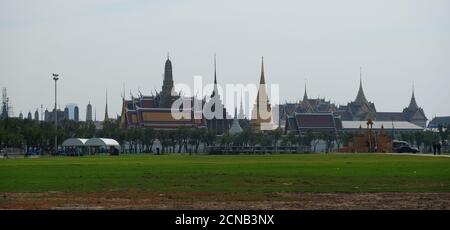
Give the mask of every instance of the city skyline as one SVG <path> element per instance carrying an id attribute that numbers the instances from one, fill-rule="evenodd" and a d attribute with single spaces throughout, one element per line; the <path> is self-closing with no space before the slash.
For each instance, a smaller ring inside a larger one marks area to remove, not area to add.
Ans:
<path id="1" fill-rule="evenodd" d="M 399 111 L 408 105 L 411 97 L 413 81 L 415 86 L 415 95 L 418 105 L 423 108 L 428 118 L 450 114 L 445 98 L 449 98 L 450 68 L 446 63 L 450 53 L 449 3 L 445 1 L 388 1 L 346 1 L 321 3 L 302 1 L 287 1 L 283 4 L 262 1 L 230 2 L 194 1 L 189 4 L 116 0 L 112 1 L 90 1 L 68 2 L 42 1 L 38 3 L 15 1 L 2 1 L 0 9 L 0 49 L 0 87 L 8 87 L 8 94 L 14 107 L 15 116 L 39 109 L 41 104 L 50 111 L 53 107 L 53 84 L 50 73 L 56 72 L 61 74 L 58 83 L 58 100 L 61 105 L 73 102 L 79 104 L 81 121 L 85 118 L 86 106 L 89 101 L 99 111 L 105 111 L 104 89 L 109 88 L 108 108 L 111 118 L 120 112 L 124 83 L 127 98 L 130 92 L 148 94 L 161 87 L 164 60 L 169 51 L 174 67 L 174 82 L 192 85 L 192 76 L 202 75 L 205 85 L 213 82 L 213 54 L 217 52 L 217 77 L 219 84 L 236 83 L 257 83 L 259 78 L 260 55 L 265 57 L 266 82 L 280 84 L 280 103 L 302 100 L 305 78 L 309 96 L 325 98 L 339 105 L 344 105 L 355 99 L 358 90 L 359 68 L 363 68 L 363 86 L 368 100 L 374 102 L 380 111 Z"/>

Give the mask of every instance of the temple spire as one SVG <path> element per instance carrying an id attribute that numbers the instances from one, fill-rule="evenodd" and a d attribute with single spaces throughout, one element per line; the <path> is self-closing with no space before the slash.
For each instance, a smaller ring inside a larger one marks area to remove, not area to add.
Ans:
<path id="1" fill-rule="evenodd" d="M 260 84 L 265 84 L 264 69 L 264 58 L 262 55 L 261 73 L 260 82 Z"/>
<path id="2" fill-rule="evenodd" d="M 241 89 L 241 94 L 240 105 L 239 114 L 238 118 L 240 119 L 244 119 L 245 117 L 243 106 L 242 94 L 243 94 Z"/>
<path id="3" fill-rule="evenodd" d="M 413 81 L 412 90 L 412 95 L 409 106 L 408 107 L 409 110 L 417 110 L 419 108 L 416 102 L 414 91 L 414 83 Z"/>
<path id="4" fill-rule="evenodd" d="M 304 103 L 305 102 L 308 100 L 307 91 L 306 78 L 305 80 L 305 89 L 303 99 Z"/>
<path id="5" fill-rule="evenodd" d="M 173 77 L 172 68 L 172 64 L 168 55 L 165 63 L 164 76 L 162 90 L 162 94 L 166 95 L 170 95 L 173 89 Z"/>
<path id="6" fill-rule="evenodd" d="M 215 96 L 216 95 L 220 95 L 218 94 L 217 79 L 216 64 L 216 54 L 214 54 L 214 88 L 212 93 L 211 98 Z"/>
<path id="7" fill-rule="evenodd" d="M 261 73 L 260 84 L 257 95 L 256 101 L 256 105 L 253 107 L 251 115 L 250 127 L 254 130 L 258 132 L 265 130 L 270 130 L 274 128 L 273 124 L 272 115 L 272 110 L 268 94 L 267 93 L 264 76 L 264 60 L 262 56 Z"/>
<path id="8" fill-rule="evenodd" d="M 107 121 L 109 119 L 108 112 L 108 97 L 107 88 L 106 91 L 106 99 L 105 114 L 104 121 Z"/>
<path id="9" fill-rule="evenodd" d="M 362 85 L 362 67 L 360 67 L 360 84 L 357 96 L 355 100 L 355 102 L 360 103 L 367 103 L 367 100 L 364 94 L 363 88 Z"/>
<path id="10" fill-rule="evenodd" d="M 217 85 L 217 78 L 216 75 L 217 77 L 216 72 L 216 54 L 214 54 L 214 84 Z"/>

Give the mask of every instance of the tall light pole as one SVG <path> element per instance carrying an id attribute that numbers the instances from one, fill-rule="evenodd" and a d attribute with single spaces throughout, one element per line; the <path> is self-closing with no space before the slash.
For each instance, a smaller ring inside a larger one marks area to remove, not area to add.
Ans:
<path id="1" fill-rule="evenodd" d="M 55 82 L 55 104 L 54 108 L 55 126 L 55 156 L 58 152 L 57 135 L 57 81 L 59 78 L 59 74 L 53 73 L 52 75 Z"/>

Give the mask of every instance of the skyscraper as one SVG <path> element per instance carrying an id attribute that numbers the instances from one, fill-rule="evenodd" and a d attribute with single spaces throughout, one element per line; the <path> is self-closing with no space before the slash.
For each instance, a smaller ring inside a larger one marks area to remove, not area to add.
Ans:
<path id="1" fill-rule="evenodd" d="M 74 107 L 74 119 L 77 123 L 79 120 L 79 109 L 77 105 Z"/>
<path id="2" fill-rule="evenodd" d="M 68 120 L 69 120 L 69 108 L 66 106 L 64 110 L 64 118 Z"/>
<path id="3" fill-rule="evenodd" d="M 68 103 L 67 105 L 66 103 L 66 107 L 68 108 L 69 113 L 69 117 L 66 118 L 69 120 L 74 120 L 75 118 L 74 119 L 75 106 L 77 106 L 77 104 L 73 103 Z"/>
<path id="4" fill-rule="evenodd" d="M 34 119 L 37 121 L 39 121 L 39 113 L 37 108 L 34 114 Z"/>
<path id="5" fill-rule="evenodd" d="M 92 122 L 93 120 L 93 116 L 92 105 L 89 103 L 91 102 L 89 102 L 86 109 L 86 122 Z"/>

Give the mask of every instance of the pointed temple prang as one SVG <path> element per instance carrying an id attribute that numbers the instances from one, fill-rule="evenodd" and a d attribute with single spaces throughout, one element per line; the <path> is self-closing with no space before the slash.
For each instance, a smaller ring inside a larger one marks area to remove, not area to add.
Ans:
<path id="1" fill-rule="evenodd" d="M 413 83 L 412 90 L 412 94 L 409 106 L 408 105 L 408 109 L 414 111 L 412 110 L 417 110 L 419 108 L 416 101 L 415 97 L 414 88 L 414 81 Z"/>
<path id="2" fill-rule="evenodd" d="M 262 56 L 261 71 L 260 85 L 261 84 L 265 84 L 264 69 L 264 57 Z"/>
<path id="3" fill-rule="evenodd" d="M 360 84 L 357 96 L 355 100 L 355 102 L 360 103 L 367 103 L 367 100 L 364 94 L 363 88 L 362 85 L 362 67 L 360 67 Z"/>
<path id="4" fill-rule="evenodd" d="M 109 119 L 108 112 L 108 93 L 106 88 L 106 99 L 105 114 L 104 121 L 105 121 Z"/>
<path id="5" fill-rule="evenodd" d="M 217 77 L 216 72 L 216 54 L 214 54 L 214 84 L 217 84 L 217 78 L 216 75 Z"/>
<path id="6" fill-rule="evenodd" d="M 305 89 L 304 94 L 303 101 L 307 101 L 308 99 L 307 93 L 307 89 L 306 78 L 305 81 Z"/>

